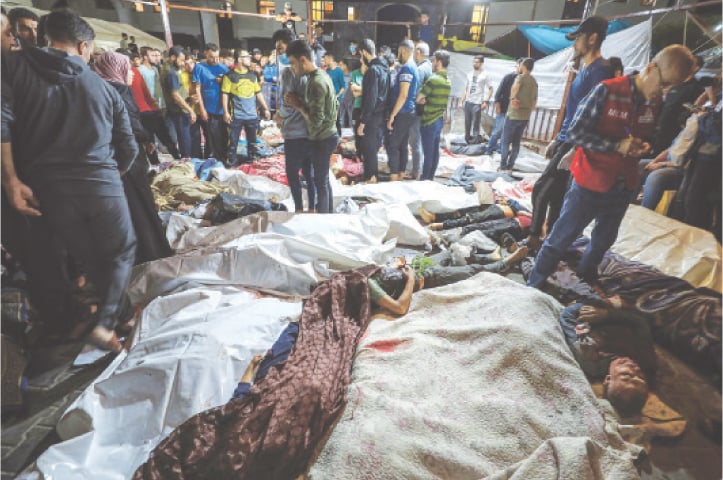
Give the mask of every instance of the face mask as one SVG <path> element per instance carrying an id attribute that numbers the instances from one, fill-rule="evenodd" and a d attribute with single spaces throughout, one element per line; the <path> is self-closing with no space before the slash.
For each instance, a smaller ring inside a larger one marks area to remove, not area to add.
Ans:
<path id="1" fill-rule="evenodd" d="M 278 56 L 278 63 L 282 65 L 288 65 L 290 64 L 287 54 L 283 54 Z"/>
<path id="2" fill-rule="evenodd" d="M 352 55 L 355 54 L 356 50 L 356 47 L 352 45 L 349 46 L 349 51 Z"/>

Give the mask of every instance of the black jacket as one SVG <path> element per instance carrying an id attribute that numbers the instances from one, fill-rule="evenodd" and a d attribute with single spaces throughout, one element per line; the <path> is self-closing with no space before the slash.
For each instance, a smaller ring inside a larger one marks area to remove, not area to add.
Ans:
<path id="1" fill-rule="evenodd" d="M 128 170 L 137 155 L 138 146 L 133 135 L 124 102 L 114 88 L 89 69 L 82 58 L 51 48 L 31 48 L 16 53 L 2 54 L 2 143 L 12 142 L 15 166 L 21 180 L 28 184 L 36 193 L 83 195 L 92 194 L 116 196 L 124 194 L 119 173 Z"/>
<path id="2" fill-rule="evenodd" d="M 374 58 L 371 62 L 362 80 L 362 102 L 360 123 L 367 124 L 372 122 L 375 117 L 379 117 L 383 121 L 386 105 L 386 101 L 390 91 L 390 75 L 388 66 L 385 60 L 378 58 Z"/>

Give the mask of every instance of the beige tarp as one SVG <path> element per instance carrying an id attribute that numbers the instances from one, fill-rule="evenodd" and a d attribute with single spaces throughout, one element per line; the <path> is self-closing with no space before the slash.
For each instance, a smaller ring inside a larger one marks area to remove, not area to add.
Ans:
<path id="1" fill-rule="evenodd" d="M 149 46 L 160 49 L 162 51 L 167 48 L 165 42 L 137 28 L 130 25 L 93 18 L 87 17 L 83 17 L 93 28 L 96 35 L 95 46 L 103 48 L 107 50 L 114 50 L 120 47 L 121 32 L 130 35 L 135 36 L 137 45 L 142 46 Z M 21 6 L 34 12 L 40 16 L 48 13 L 48 11 L 34 8 L 30 0 L 10 0 L 2 2 L 4 7 L 8 11 L 17 6 Z"/>

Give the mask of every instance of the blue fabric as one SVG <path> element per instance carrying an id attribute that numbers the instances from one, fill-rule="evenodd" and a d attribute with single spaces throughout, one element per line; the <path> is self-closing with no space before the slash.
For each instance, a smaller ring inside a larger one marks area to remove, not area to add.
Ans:
<path id="1" fill-rule="evenodd" d="M 495 117 L 493 128 L 490 137 L 487 147 L 486 151 L 487 155 L 492 155 L 496 150 L 499 154 L 501 151 L 501 145 L 498 144 L 501 138 L 504 127 L 506 117 L 506 113 L 501 113 Z"/>
<path id="2" fill-rule="evenodd" d="M 191 149 L 191 125 L 190 116 L 184 112 L 179 112 L 167 111 L 166 116 L 166 123 L 169 129 L 170 136 L 178 142 L 178 147 L 182 158 L 190 158 L 192 154 Z"/>
<path id="3" fill-rule="evenodd" d="M 508 182 L 513 182 L 517 180 L 505 173 L 481 171 L 475 169 L 474 166 L 466 164 L 461 164 L 454 172 L 448 181 L 446 185 L 455 186 L 460 186 L 464 187 L 465 191 L 469 193 L 476 191 L 475 183 L 482 181 L 489 183 L 493 182 L 498 178 L 502 178 Z"/>
<path id="4" fill-rule="evenodd" d="M 205 108 L 208 113 L 216 115 L 223 115 L 223 109 L 221 103 L 221 84 L 216 81 L 217 78 L 222 76 L 229 71 L 228 67 L 220 63 L 213 66 L 203 63 L 197 63 L 193 71 L 192 78 L 192 83 L 199 83 L 201 86 L 201 92 Z"/>
<path id="5" fill-rule="evenodd" d="M 674 167 L 663 167 L 649 173 L 643 187 L 643 198 L 641 204 L 644 207 L 654 211 L 666 190 L 678 190 L 682 182 L 685 172 L 682 168 Z"/>
<path id="6" fill-rule="evenodd" d="M 339 93 L 343 87 L 345 89 L 344 73 L 340 67 L 337 67 L 333 69 L 327 69 L 326 72 L 331 79 L 335 90 L 335 94 L 337 95 L 337 99 L 339 99 Z"/>
<path id="7" fill-rule="evenodd" d="M 500 168 L 504 170 L 512 170 L 519 152 L 522 136 L 529 120 L 516 120 L 507 118 L 504 124 L 502 136 L 501 155 L 501 159 Z"/>
<path id="8" fill-rule="evenodd" d="M 577 29 L 577 25 L 558 28 L 551 27 L 546 25 L 538 26 L 518 26 L 519 29 L 531 43 L 535 48 L 548 55 L 573 45 L 573 41 L 567 40 L 564 35 Z M 614 20 L 609 22 L 607 35 L 626 29 L 630 26 L 629 22 L 622 20 Z"/>
<path id="9" fill-rule="evenodd" d="M 206 159 L 208 160 L 196 159 L 195 158 L 190 161 L 194 164 L 195 173 L 199 180 L 206 181 L 210 180 L 211 173 L 214 168 L 225 168 L 223 163 L 215 159 Z"/>
<path id="10" fill-rule="evenodd" d="M 571 84 L 565 108 L 565 117 L 560 130 L 557 140 L 565 143 L 567 130 L 574 116 L 580 102 L 596 85 L 602 81 L 613 77 L 614 73 L 610 65 L 601 57 L 578 73 Z"/>
<path id="11" fill-rule="evenodd" d="M 266 376 L 270 368 L 287 360 L 297 340 L 299 332 L 299 324 L 296 322 L 290 322 L 264 357 L 254 378 L 254 382 L 257 382 Z M 250 393 L 251 384 L 244 382 L 240 382 L 233 393 L 232 399 L 239 399 L 244 397 Z"/>
<path id="12" fill-rule="evenodd" d="M 415 103 L 417 94 L 420 87 L 419 82 L 419 76 L 417 67 L 411 57 L 405 64 L 401 65 L 396 77 L 396 82 L 393 88 L 393 93 L 391 97 L 392 101 L 392 107 L 400 93 L 400 83 L 406 82 L 410 84 L 406 100 L 399 113 L 414 113 L 416 109 Z"/>
<path id="13" fill-rule="evenodd" d="M 440 140 L 441 134 L 444 124 L 444 118 L 441 117 L 430 125 L 421 127 L 421 135 L 424 154 L 424 160 L 421 180 L 434 180 L 434 176 L 439 162 L 440 152 Z"/>
<path id="14" fill-rule="evenodd" d="M 229 149 L 228 160 L 230 165 L 235 165 L 237 162 L 237 154 L 240 135 L 242 128 L 245 132 L 247 141 L 247 157 L 250 159 L 257 154 L 257 132 L 259 125 L 259 121 L 257 118 L 251 119 L 243 119 L 233 118 L 229 127 Z"/>
<path id="15" fill-rule="evenodd" d="M 264 67 L 263 74 L 265 82 L 277 82 L 279 78 L 279 73 L 278 64 L 274 63 L 273 64 L 269 63 Z"/>
<path id="16" fill-rule="evenodd" d="M 596 221 L 589 243 L 578 265 L 578 276 L 585 278 L 596 273 L 597 268 L 605 253 L 616 240 L 620 224 L 631 200 L 632 192 L 625 190 L 611 190 L 607 192 L 596 192 L 582 187 L 573 181 L 565 196 L 561 214 L 542 246 L 536 258 L 534 267 L 530 273 L 527 284 L 536 288 L 542 288 L 546 280 L 557 268 L 559 262 L 568 248 L 582 233 L 585 228 L 592 220 Z"/>

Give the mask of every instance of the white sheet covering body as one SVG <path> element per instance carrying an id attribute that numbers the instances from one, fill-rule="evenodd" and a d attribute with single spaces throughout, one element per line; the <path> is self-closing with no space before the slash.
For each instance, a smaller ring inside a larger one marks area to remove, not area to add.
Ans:
<path id="1" fill-rule="evenodd" d="M 174 428 L 196 413 L 226 403 L 230 398 L 243 372 L 253 356 L 267 351 L 290 320 L 301 316 L 301 302 L 287 302 L 272 298 L 259 298 L 255 292 L 230 287 L 197 288 L 157 299 L 144 310 L 134 346 L 127 355 L 122 355 L 72 404 L 59 421 L 58 431 L 63 437 L 79 436 L 51 447 L 38 459 L 37 466 L 46 479 L 73 480 L 112 480 L 130 478 L 135 469 L 145 460 L 152 448 Z"/>
<path id="2" fill-rule="evenodd" d="M 348 480 L 361 478 L 376 479 L 559 479 L 639 478 L 632 461 L 640 450 L 626 443 L 605 424 L 612 419 L 603 412 L 588 382 L 566 345 L 557 319 L 561 306 L 551 297 L 493 274 L 482 273 L 464 282 L 416 293 L 408 315 L 394 321 L 374 320 L 360 344 L 353 367 L 347 407 L 311 469 L 309 480 Z"/>

